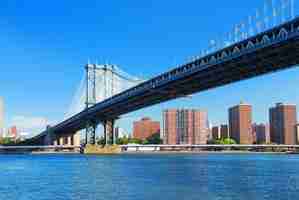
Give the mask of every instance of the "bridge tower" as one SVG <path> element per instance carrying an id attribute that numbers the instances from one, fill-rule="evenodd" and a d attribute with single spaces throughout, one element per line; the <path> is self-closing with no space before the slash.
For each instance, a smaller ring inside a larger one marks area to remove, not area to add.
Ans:
<path id="1" fill-rule="evenodd" d="M 100 101 L 104 100 L 114 95 L 116 88 L 115 90 L 116 85 L 114 83 L 115 65 L 107 65 L 87 64 L 85 68 L 86 70 L 86 91 L 85 110 L 93 106 Z M 86 123 L 85 144 L 89 143 L 94 145 L 96 142 L 96 129 L 99 121 L 94 119 L 89 119 Z M 114 127 L 114 119 L 109 119 L 102 121 L 104 128 L 104 134 L 105 144 L 108 144 L 111 140 L 113 144 L 115 144 Z M 98 86 L 103 89 L 103 93 L 99 95 L 97 91 Z M 97 84 L 99 78 L 98 75 L 101 75 L 100 84 Z M 89 137 L 89 142 L 88 140 Z"/>
<path id="2" fill-rule="evenodd" d="M 85 66 L 86 72 L 86 103 L 85 101 L 86 109 L 93 106 L 96 104 L 96 76 L 97 66 L 94 64 L 88 64 Z M 89 140 L 90 144 L 95 144 L 96 131 L 97 123 L 94 121 L 96 120 L 87 120 L 86 124 L 85 143 L 86 145 L 88 142 L 88 138 L 91 139 Z"/>

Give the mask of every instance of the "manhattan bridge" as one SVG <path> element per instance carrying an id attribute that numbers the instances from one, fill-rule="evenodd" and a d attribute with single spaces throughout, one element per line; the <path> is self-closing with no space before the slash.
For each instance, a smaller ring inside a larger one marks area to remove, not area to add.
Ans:
<path id="1" fill-rule="evenodd" d="M 96 64 L 87 64 L 85 68 L 85 74 L 80 83 L 64 119 L 56 125 L 49 127 L 38 135 L 27 141 L 31 144 L 50 145 L 61 144 L 61 139 L 70 145 L 74 145 L 74 137 L 80 132 L 85 133 L 85 143 L 95 144 L 95 133 L 98 125 L 103 125 L 106 144 L 115 142 L 114 124 L 122 115 L 150 106 L 195 93 L 204 91 L 232 83 L 270 73 L 297 66 L 299 62 L 299 17 L 295 17 L 295 7 L 294 0 L 266 0 L 261 8 L 255 10 L 254 14 L 247 16 L 221 37 L 217 37 L 206 42 L 208 47 L 180 64 L 175 66 L 170 70 L 148 80 L 139 79 L 124 72 L 115 65 L 107 64 L 100 65 Z"/>

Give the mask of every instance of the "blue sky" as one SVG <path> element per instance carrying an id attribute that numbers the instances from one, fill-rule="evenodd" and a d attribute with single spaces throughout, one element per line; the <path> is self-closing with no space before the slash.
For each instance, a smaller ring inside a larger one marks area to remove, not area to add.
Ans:
<path id="1" fill-rule="evenodd" d="M 134 75 L 148 78 L 170 69 L 174 65 L 180 63 L 190 56 L 199 54 L 202 49 L 208 46 L 208 40 L 218 37 L 231 30 L 234 24 L 238 23 L 250 15 L 255 13 L 255 8 L 263 8 L 261 0 L 242 1 L 234 0 L 224 1 L 214 0 L 206 1 L 190 0 L 186 1 L 160 0 L 138 1 L 134 0 L 120 1 L 100 1 L 96 0 L 82 1 L 65 0 L 37 1 L 3 0 L 0 3 L 0 63 L 1 67 L 0 80 L 0 95 L 5 99 L 6 113 L 6 124 L 36 124 L 46 119 L 51 122 L 61 119 L 69 104 L 84 71 L 84 66 L 89 58 L 93 61 L 98 60 L 99 63 L 107 61 L 117 64 L 125 71 Z M 191 99 L 181 99 L 162 104 L 130 114 L 119 122 L 129 131 L 131 121 L 142 116 L 146 112 L 150 117 L 161 120 L 161 109 L 177 107 L 184 108 L 194 107 L 208 110 L 210 121 L 214 124 L 227 122 L 227 108 L 243 100 L 253 105 L 253 120 L 259 122 L 268 122 L 268 108 L 277 102 L 287 102 L 299 105 L 299 95 L 298 91 L 299 73 L 297 67 L 293 69 L 241 82 L 194 95 Z"/>

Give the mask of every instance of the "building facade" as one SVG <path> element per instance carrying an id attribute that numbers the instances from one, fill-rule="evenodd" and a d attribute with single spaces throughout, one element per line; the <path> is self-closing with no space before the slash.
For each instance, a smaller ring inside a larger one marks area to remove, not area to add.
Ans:
<path id="1" fill-rule="evenodd" d="M 215 126 L 213 127 L 212 128 L 212 139 L 215 140 L 220 139 L 221 135 L 220 134 L 220 127 L 219 126 Z"/>
<path id="2" fill-rule="evenodd" d="M 251 105 L 242 103 L 240 104 L 230 108 L 229 111 L 229 123 L 230 137 L 235 140 L 238 144 L 253 144 L 252 131 L 251 125 L 252 121 L 252 109 Z"/>
<path id="3" fill-rule="evenodd" d="M 229 126 L 227 124 L 224 124 L 220 125 L 220 137 L 226 139 L 224 138 L 229 138 L 230 137 L 229 132 Z"/>
<path id="4" fill-rule="evenodd" d="M 271 142 L 273 142 L 279 144 L 285 144 L 290 145 L 297 144 L 297 135 L 296 130 L 297 118 L 296 105 L 288 104 L 277 103 L 276 106 L 269 109 L 270 130 L 270 134 Z"/>
<path id="5" fill-rule="evenodd" d="M 163 139 L 164 144 L 169 144 L 173 145 L 178 144 L 206 144 L 208 140 L 209 134 L 208 119 L 207 112 L 199 110 L 191 109 L 193 110 L 181 109 L 182 110 L 174 109 L 171 109 L 163 111 L 163 126 L 164 130 Z"/>
<path id="6" fill-rule="evenodd" d="M 116 127 L 115 130 L 115 137 L 117 138 L 121 138 L 125 137 L 128 138 L 129 136 L 125 131 L 125 130 L 120 127 Z"/>
<path id="7" fill-rule="evenodd" d="M 133 129 L 133 137 L 137 139 L 144 140 L 153 135 L 154 134 L 160 134 L 160 122 L 156 121 L 153 121 L 149 118 L 143 118 L 139 121 L 134 122 Z"/>
<path id="8" fill-rule="evenodd" d="M 15 126 L 13 126 L 9 128 L 8 131 L 8 137 L 13 139 L 17 139 L 18 137 L 17 127 Z"/>
<path id="9" fill-rule="evenodd" d="M 263 124 L 254 124 L 252 125 L 252 129 L 254 137 L 254 143 L 259 144 L 269 144 L 271 142 L 270 139 L 270 128 L 269 124 L 265 124 L 261 123 Z"/>
<path id="10" fill-rule="evenodd" d="M 296 128 L 297 140 L 297 144 L 299 144 L 299 124 L 296 124 Z"/>

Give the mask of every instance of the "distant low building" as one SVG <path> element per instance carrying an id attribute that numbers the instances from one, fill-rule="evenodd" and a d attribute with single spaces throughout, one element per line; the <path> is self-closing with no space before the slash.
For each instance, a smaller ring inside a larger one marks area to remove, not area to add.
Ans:
<path id="1" fill-rule="evenodd" d="M 116 127 L 115 130 L 115 134 L 116 138 L 120 138 L 127 137 L 128 139 L 129 135 L 125 132 L 125 130 L 119 127 Z"/>
<path id="2" fill-rule="evenodd" d="M 219 126 L 216 126 L 212 127 L 212 138 L 213 140 L 217 140 L 220 139 L 220 127 Z"/>
<path id="3" fill-rule="evenodd" d="M 147 118 L 143 118 L 139 121 L 134 122 L 133 129 L 133 137 L 137 139 L 144 140 L 151 136 L 155 134 L 160 134 L 160 122 L 156 121 L 152 121 L 151 119 L 146 117 Z"/>
<path id="4" fill-rule="evenodd" d="M 258 124 L 254 123 L 252 126 L 252 130 L 254 134 L 252 134 L 256 137 L 254 139 L 255 143 L 260 144 L 264 144 L 272 142 L 270 140 L 270 129 L 269 124 Z"/>
<path id="5" fill-rule="evenodd" d="M 297 140 L 297 144 L 299 144 L 299 124 L 296 124 L 296 130 Z"/>
<path id="6" fill-rule="evenodd" d="M 229 128 L 227 124 L 223 124 L 221 125 L 220 126 L 220 137 L 223 138 L 229 138 L 230 137 L 229 132 Z"/>
<path id="7" fill-rule="evenodd" d="M 8 137 L 15 139 L 17 139 L 18 135 L 17 128 L 16 126 L 13 126 L 9 128 Z"/>

